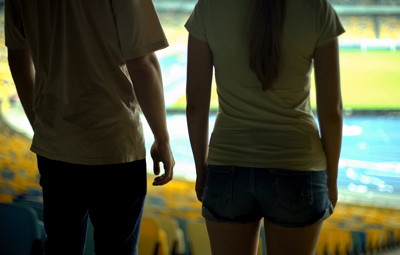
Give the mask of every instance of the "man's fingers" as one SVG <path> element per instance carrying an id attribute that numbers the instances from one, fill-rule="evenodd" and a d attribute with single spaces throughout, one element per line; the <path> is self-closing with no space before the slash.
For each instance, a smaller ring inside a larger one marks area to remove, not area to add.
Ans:
<path id="1" fill-rule="evenodd" d="M 155 175 L 159 175 L 160 174 L 160 170 L 159 161 L 155 160 L 153 160 L 153 171 Z"/>
<path id="2" fill-rule="evenodd" d="M 154 185 L 163 185 L 167 183 L 172 180 L 173 176 L 173 168 L 175 164 L 175 162 L 172 155 L 170 150 L 169 145 L 166 147 L 153 147 L 152 150 L 152 156 L 154 164 L 153 170 L 155 175 L 159 175 L 160 173 L 160 165 L 162 162 L 164 170 L 164 174 L 155 178 L 153 184 Z"/>
<path id="3" fill-rule="evenodd" d="M 155 178 L 153 184 L 153 185 L 157 186 L 166 184 L 167 183 L 172 180 L 172 176 L 164 175 L 164 174 L 160 176 Z"/>
<path id="4" fill-rule="evenodd" d="M 173 179 L 173 172 L 172 168 L 165 168 L 165 173 L 163 175 L 159 176 L 154 179 L 153 185 L 163 185 L 167 183 Z"/>

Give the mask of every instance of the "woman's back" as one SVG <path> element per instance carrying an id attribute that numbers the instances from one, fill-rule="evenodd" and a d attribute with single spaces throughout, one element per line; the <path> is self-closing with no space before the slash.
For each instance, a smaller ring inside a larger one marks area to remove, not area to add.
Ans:
<path id="1" fill-rule="evenodd" d="M 219 99 L 219 111 L 210 143 L 208 164 L 234 164 L 240 166 L 265 167 L 275 167 L 299 170 L 325 170 L 325 158 L 317 127 L 312 112 L 309 99 L 310 89 L 310 77 L 312 66 L 312 59 L 315 47 L 327 43 L 343 31 L 342 26 L 336 26 L 337 18 L 331 6 L 324 0 L 286 0 L 286 13 L 283 28 L 281 60 L 278 76 L 270 89 L 263 91 L 261 83 L 249 65 L 249 41 L 251 37 L 253 11 L 251 1 L 213 0 L 200 1 L 187 25 L 192 35 L 208 43 L 212 52 Z"/>

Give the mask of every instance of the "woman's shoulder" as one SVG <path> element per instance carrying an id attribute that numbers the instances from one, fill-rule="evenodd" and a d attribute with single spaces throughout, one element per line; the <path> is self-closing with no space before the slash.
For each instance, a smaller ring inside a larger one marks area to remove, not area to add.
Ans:
<path id="1" fill-rule="evenodd" d="M 329 0 L 286 0 L 287 9 L 288 9 L 293 11 L 290 13 L 294 13 L 298 12 L 296 16 L 300 15 L 304 15 L 308 17 L 309 18 L 322 15 L 328 12 L 333 9 L 333 8 Z"/>
<path id="2" fill-rule="evenodd" d="M 299 4 L 314 8 L 317 8 L 329 4 L 329 0 L 286 0 L 286 4 L 288 5 L 295 4 Z"/>

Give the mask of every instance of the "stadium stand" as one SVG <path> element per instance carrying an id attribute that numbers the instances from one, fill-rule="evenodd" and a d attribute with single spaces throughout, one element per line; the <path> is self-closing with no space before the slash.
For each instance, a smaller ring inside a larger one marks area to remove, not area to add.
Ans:
<path id="1" fill-rule="evenodd" d="M 397 32 L 400 25 L 400 0 L 330 0 L 337 11 L 341 19 L 346 30 L 346 33 L 340 37 L 340 45 L 344 48 L 356 48 L 360 49 L 362 39 L 386 39 L 395 40 L 396 48 L 400 48 L 400 33 Z M 188 17 L 196 1 L 192 0 L 185 1 L 179 0 L 155 0 L 155 5 L 159 12 L 162 23 L 166 29 L 167 36 L 174 42 L 186 42 L 186 31 L 182 26 Z M 378 47 L 386 46 L 386 48 L 390 48 L 390 44 L 385 46 L 384 41 L 376 43 Z"/>
<path id="2" fill-rule="evenodd" d="M 331 0 L 329 1 L 333 4 L 344 5 L 398 5 L 400 1 L 396 0 Z"/>
<path id="3" fill-rule="evenodd" d="M 359 44 L 363 38 L 377 38 L 374 29 L 374 25 L 373 18 L 371 17 L 346 16 L 341 18 L 342 24 L 347 31 L 340 37 L 340 42 L 346 44 Z"/>
<path id="4" fill-rule="evenodd" d="M 397 31 L 400 31 L 400 17 L 382 17 L 380 20 L 380 37 L 382 38 L 386 38 L 393 39 L 397 41 L 400 41 L 400 33 Z"/>

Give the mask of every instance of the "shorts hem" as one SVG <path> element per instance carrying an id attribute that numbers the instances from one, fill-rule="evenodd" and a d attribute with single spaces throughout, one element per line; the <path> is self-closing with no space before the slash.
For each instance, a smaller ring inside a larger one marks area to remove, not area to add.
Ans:
<path id="1" fill-rule="evenodd" d="M 274 219 L 271 219 L 267 216 L 264 217 L 266 220 L 273 224 L 285 227 L 298 228 L 306 227 L 317 223 L 320 223 L 324 221 L 330 217 L 333 214 L 334 210 L 333 206 L 330 202 L 329 205 L 319 216 L 308 222 L 301 224 L 302 223 L 295 224 L 283 222 L 280 222 Z"/>
<path id="2" fill-rule="evenodd" d="M 216 217 L 207 207 L 203 205 L 202 208 L 202 216 L 207 220 L 215 222 L 238 223 L 236 224 L 247 224 L 257 222 L 263 218 L 261 217 L 249 219 L 233 219 L 226 217 Z"/>

